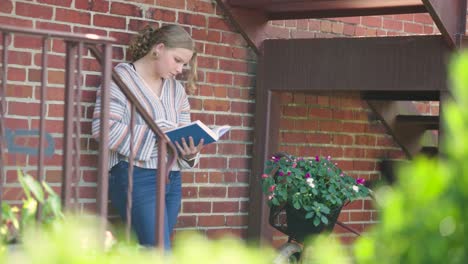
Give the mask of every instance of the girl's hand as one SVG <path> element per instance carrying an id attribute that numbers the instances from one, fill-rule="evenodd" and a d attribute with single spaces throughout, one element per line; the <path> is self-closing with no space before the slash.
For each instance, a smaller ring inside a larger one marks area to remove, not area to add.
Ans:
<path id="1" fill-rule="evenodd" d="M 175 142 L 176 146 L 180 152 L 180 156 L 185 160 L 189 161 L 194 159 L 204 146 L 204 139 L 201 139 L 198 145 L 196 147 L 194 143 L 193 136 L 192 138 L 190 135 L 188 145 L 184 137 L 181 141 L 182 145 L 177 142 Z"/>

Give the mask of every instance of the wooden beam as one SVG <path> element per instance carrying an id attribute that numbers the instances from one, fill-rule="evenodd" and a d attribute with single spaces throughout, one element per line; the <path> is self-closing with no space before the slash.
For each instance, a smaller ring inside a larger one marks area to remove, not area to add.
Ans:
<path id="1" fill-rule="evenodd" d="M 294 1 L 282 0 L 228 0 L 229 4 L 234 7 L 262 10 L 270 20 L 287 19 L 321 18 L 328 17 L 360 16 L 393 14 L 410 13 L 416 13 L 427 12 L 421 0 L 332 0 L 299 0 Z"/>
<path id="2" fill-rule="evenodd" d="M 266 39 L 267 33 L 271 26 L 268 24 L 268 20 L 265 14 L 259 10 L 242 8 L 235 7 L 228 4 L 228 0 L 216 0 L 216 2 L 223 11 L 229 20 L 244 38 L 249 45 L 258 56 L 260 53 L 261 45 L 264 39 Z"/>
<path id="3" fill-rule="evenodd" d="M 301 1 L 289 3 L 285 2 L 276 2 L 266 7 L 267 16 L 270 20 L 281 19 L 296 19 L 315 18 L 338 17 L 360 16 L 379 15 L 413 13 L 418 13 L 427 12 L 421 0 L 389 0 L 385 1 L 367 0 L 333 0 L 331 1 Z"/>
<path id="4" fill-rule="evenodd" d="M 426 8 L 437 26 L 439 30 L 443 35 L 446 41 L 450 48 L 460 48 L 463 35 L 465 34 L 466 27 L 467 1 L 465 0 L 422 0 Z"/>
<path id="5" fill-rule="evenodd" d="M 447 90 L 447 80 L 446 65 L 451 51 L 447 46 L 440 35 L 433 35 L 429 36 L 414 36 L 355 38 L 310 39 L 264 40 L 265 71 L 268 75 L 265 81 L 265 86 L 272 90 L 285 91 L 353 91 L 434 91 Z"/>

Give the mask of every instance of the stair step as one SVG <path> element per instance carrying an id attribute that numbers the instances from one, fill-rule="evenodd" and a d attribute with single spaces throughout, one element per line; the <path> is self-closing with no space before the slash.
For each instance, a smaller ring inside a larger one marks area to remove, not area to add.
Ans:
<path id="1" fill-rule="evenodd" d="M 384 100 L 405 101 L 439 101 L 440 97 L 440 92 L 438 91 L 381 91 L 366 91 L 361 93 L 361 98 L 364 100 Z"/>
<path id="2" fill-rule="evenodd" d="M 438 130 L 439 128 L 439 116 L 431 115 L 396 115 L 396 120 L 401 123 L 418 125 L 419 126 L 423 126 L 425 129 L 430 130 Z"/>

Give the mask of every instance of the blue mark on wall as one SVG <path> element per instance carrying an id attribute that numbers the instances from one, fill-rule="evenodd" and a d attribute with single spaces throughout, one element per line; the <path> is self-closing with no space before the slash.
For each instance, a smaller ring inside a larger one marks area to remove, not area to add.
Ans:
<path id="1" fill-rule="evenodd" d="M 38 155 L 39 151 L 39 147 L 33 147 L 18 145 L 14 142 L 16 137 L 30 137 L 39 138 L 39 130 L 27 130 L 21 129 L 15 130 L 11 130 L 7 128 L 6 131 L 6 137 L 8 152 L 11 153 L 16 153 L 32 155 Z M 52 156 L 54 153 L 55 143 L 52 137 L 49 133 L 45 133 L 46 148 L 44 150 L 44 154 L 47 156 Z"/>

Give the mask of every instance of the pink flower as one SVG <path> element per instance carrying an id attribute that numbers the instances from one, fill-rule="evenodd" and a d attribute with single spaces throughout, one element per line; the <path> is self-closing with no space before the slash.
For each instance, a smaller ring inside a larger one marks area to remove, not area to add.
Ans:
<path id="1" fill-rule="evenodd" d="M 288 171 L 287 174 L 289 177 L 291 175 L 291 171 Z"/>
<path id="2" fill-rule="evenodd" d="M 272 185 L 271 187 L 270 185 L 269 192 L 273 192 L 275 190 L 276 186 L 277 185 Z"/>
<path id="3" fill-rule="evenodd" d="M 296 168 L 297 164 L 297 163 L 294 162 L 292 165 L 292 168 Z"/>
<path id="4" fill-rule="evenodd" d="M 358 178 L 356 181 L 356 183 L 360 185 L 364 185 L 365 181 L 365 179 L 363 178 Z"/>
<path id="5" fill-rule="evenodd" d="M 320 160 L 319 156 L 316 156 L 315 159 L 318 163 Z"/>
<path id="6" fill-rule="evenodd" d="M 262 174 L 262 178 L 264 179 L 269 177 L 269 175 L 267 174 Z"/>

